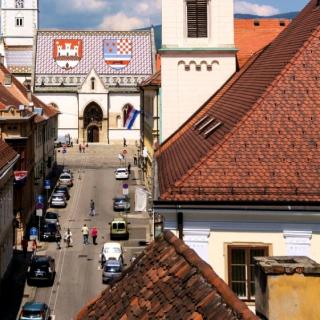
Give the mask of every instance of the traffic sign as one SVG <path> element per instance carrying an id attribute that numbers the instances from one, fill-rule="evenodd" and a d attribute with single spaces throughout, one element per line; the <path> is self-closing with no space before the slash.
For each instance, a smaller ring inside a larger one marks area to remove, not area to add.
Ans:
<path id="1" fill-rule="evenodd" d="M 34 227 L 32 227 L 29 232 L 29 236 L 30 240 L 34 240 L 37 239 L 38 235 L 38 229 Z"/>
<path id="2" fill-rule="evenodd" d="M 129 193 L 129 187 L 127 183 L 125 183 L 122 185 L 123 189 L 122 192 L 123 190 L 123 195 L 128 195 Z"/>
<path id="3" fill-rule="evenodd" d="M 37 208 L 36 211 L 36 216 L 41 217 L 43 216 L 43 208 Z"/>
<path id="4" fill-rule="evenodd" d="M 48 190 L 52 187 L 51 186 L 50 180 L 45 180 L 44 183 L 44 189 Z"/>
<path id="5" fill-rule="evenodd" d="M 43 209 L 44 208 L 44 204 L 42 203 L 36 203 L 36 209 Z"/>
<path id="6" fill-rule="evenodd" d="M 36 201 L 38 204 L 43 204 L 44 202 L 44 196 L 42 195 L 38 195 Z"/>

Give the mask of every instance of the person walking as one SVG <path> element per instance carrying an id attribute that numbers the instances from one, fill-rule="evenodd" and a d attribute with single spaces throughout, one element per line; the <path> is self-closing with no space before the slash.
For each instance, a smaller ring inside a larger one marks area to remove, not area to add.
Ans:
<path id="1" fill-rule="evenodd" d="M 128 173 L 130 176 L 131 170 L 131 164 L 129 162 L 128 167 Z"/>
<path id="2" fill-rule="evenodd" d="M 64 235 L 64 240 L 66 243 L 66 247 L 68 247 L 72 246 L 72 234 L 69 228 L 68 228 Z"/>
<path id="3" fill-rule="evenodd" d="M 83 237 L 83 244 L 89 244 L 88 238 L 89 234 L 89 229 L 86 224 L 84 224 L 81 230 Z"/>
<path id="4" fill-rule="evenodd" d="M 36 253 L 37 247 L 37 241 L 34 239 L 32 243 L 32 247 L 33 255 L 37 254 Z"/>
<path id="5" fill-rule="evenodd" d="M 89 215 L 91 216 L 95 216 L 95 204 L 93 200 L 91 198 L 90 203 L 90 211 Z"/>
<path id="6" fill-rule="evenodd" d="M 135 154 L 133 158 L 134 160 L 134 165 L 137 165 L 137 155 Z"/>
<path id="7" fill-rule="evenodd" d="M 82 146 L 80 142 L 79 147 L 79 153 L 83 152 L 82 151 Z"/>
<path id="8" fill-rule="evenodd" d="M 59 230 L 59 228 L 56 232 L 55 237 L 56 244 L 57 246 L 57 250 L 60 250 L 61 248 L 61 243 L 60 245 L 61 238 L 61 234 Z"/>
<path id="9" fill-rule="evenodd" d="M 123 138 L 123 147 L 127 147 L 126 138 Z"/>
<path id="10" fill-rule="evenodd" d="M 98 235 L 98 231 L 96 227 L 94 226 L 91 230 L 91 234 L 92 240 L 94 245 L 98 245 L 97 244 L 96 240 Z"/>

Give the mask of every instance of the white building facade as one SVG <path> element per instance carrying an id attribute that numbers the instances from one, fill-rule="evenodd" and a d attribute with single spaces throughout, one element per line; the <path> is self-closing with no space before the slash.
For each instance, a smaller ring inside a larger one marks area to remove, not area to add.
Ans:
<path id="1" fill-rule="evenodd" d="M 162 104 L 160 117 L 161 121 L 160 136 L 161 142 L 171 135 L 182 124 L 213 94 L 231 77 L 236 70 L 236 50 L 234 44 L 234 17 L 233 0 L 162 0 L 162 35 L 161 64 Z"/>
<path id="2" fill-rule="evenodd" d="M 154 72 L 154 58 L 155 52 L 153 30 L 149 31 L 112 32 L 102 31 L 38 31 L 36 38 L 35 66 L 33 77 L 33 86 L 35 94 L 43 101 L 56 107 L 61 113 L 59 118 L 58 135 L 70 134 L 73 140 L 81 143 L 94 142 L 112 143 L 125 138 L 128 142 L 138 140 L 140 136 L 140 90 L 137 85 Z"/>
<path id="3" fill-rule="evenodd" d="M 3 57 L 4 55 L 4 64 L 22 83 L 26 81 L 29 83 L 31 77 L 32 67 L 32 60 L 34 36 L 39 24 L 39 0 L 1 0 L 1 20 L 0 25 L 1 31 L 0 52 Z"/>

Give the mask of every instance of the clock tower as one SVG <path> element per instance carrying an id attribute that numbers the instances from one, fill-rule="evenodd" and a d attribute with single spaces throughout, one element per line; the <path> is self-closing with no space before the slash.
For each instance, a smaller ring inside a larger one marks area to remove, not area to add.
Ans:
<path id="1" fill-rule="evenodd" d="M 165 140 L 176 130 L 212 95 L 231 77 L 236 70 L 236 51 L 234 43 L 234 15 L 233 0 L 162 0 L 162 36 L 161 59 L 161 131 L 161 141 Z"/>
<path id="2" fill-rule="evenodd" d="M 33 46 L 33 37 L 38 27 L 39 17 L 39 0 L 1 0 L 1 36 L 6 47 L 7 46 Z"/>

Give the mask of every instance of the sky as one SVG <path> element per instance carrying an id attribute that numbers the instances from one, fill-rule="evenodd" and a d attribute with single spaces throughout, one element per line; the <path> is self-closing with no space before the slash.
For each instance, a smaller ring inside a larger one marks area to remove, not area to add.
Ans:
<path id="1" fill-rule="evenodd" d="M 161 24 L 161 0 L 63 0 L 40 0 L 40 28 L 65 29 L 93 29 L 116 30 L 127 30 L 136 29 L 153 25 Z M 235 13 L 243 13 L 267 16 L 287 12 L 299 11 L 307 4 L 308 0 L 250 0 L 246 1 L 240 0 L 234 0 L 235 6 Z"/>

